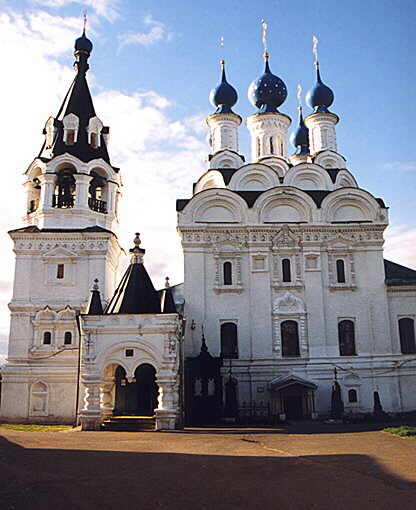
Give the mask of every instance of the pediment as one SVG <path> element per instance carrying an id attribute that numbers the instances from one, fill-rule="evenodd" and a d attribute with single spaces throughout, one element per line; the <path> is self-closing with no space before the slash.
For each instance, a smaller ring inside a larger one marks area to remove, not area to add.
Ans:
<path id="1" fill-rule="evenodd" d="M 337 238 L 327 241 L 326 244 L 327 248 L 331 250 L 335 250 L 338 251 L 343 250 L 347 250 L 351 249 L 352 244 L 351 240 L 345 238 L 341 236 L 338 236 Z"/>
<path id="2" fill-rule="evenodd" d="M 55 246 L 55 247 L 47 251 L 42 254 L 42 257 L 48 259 L 54 258 L 59 259 L 66 258 L 64 259 L 70 258 L 74 258 L 78 256 L 76 253 L 69 250 L 68 249 L 61 246 Z"/>

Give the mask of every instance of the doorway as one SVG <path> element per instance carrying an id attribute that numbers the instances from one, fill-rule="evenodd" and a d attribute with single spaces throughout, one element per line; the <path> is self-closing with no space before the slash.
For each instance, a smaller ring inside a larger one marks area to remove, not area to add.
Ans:
<path id="1" fill-rule="evenodd" d="M 121 366 L 117 366 L 115 373 L 115 398 L 114 415 L 153 416 L 155 410 L 158 406 L 158 394 L 159 390 L 156 381 L 156 370 L 151 364 L 142 364 L 136 368 L 133 379 L 129 382 L 127 379 L 125 369 Z"/>

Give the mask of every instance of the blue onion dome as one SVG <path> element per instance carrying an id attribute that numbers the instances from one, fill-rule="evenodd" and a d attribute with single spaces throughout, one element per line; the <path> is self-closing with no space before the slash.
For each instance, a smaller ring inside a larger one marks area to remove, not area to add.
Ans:
<path id="1" fill-rule="evenodd" d="M 90 54 L 92 52 L 93 46 L 92 42 L 87 38 L 85 32 L 85 28 L 82 35 L 82 36 L 75 40 L 75 51 L 82 51 L 86 52 Z"/>
<path id="2" fill-rule="evenodd" d="M 334 95 L 332 90 L 328 86 L 323 83 L 321 79 L 319 67 L 319 63 L 316 64 L 317 74 L 317 82 L 314 88 L 309 91 L 306 96 L 306 100 L 309 106 L 314 109 L 315 113 L 322 112 L 328 112 L 328 109 L 332 104 L 334 100 Z"/>
<path id="3" fill-rule="evenodd" d="M 281 78 L 271 73 L 268 60 L 269 60 L 268 52 L 264 54 L 265 62 L 265 67 L 264 74 L 254 81 L 251 84 L 248 91 L 248 98 L 253 105 L 259 109 L 259 113 L 274 113 L 278 112 L 278 107 L 282 105 L 287 96 L 287 89 L 285 84 Z"/>
<path id="4" fill-rule="evenodd" d="M 218 108 L 215 113 L 232 113 L 232 107 L 236 104 L 238 99 L 238 95 L 234 87 L 230 85 L 227 81 L 225 71 L 225 63 L 223 59 L 220 62 L 222 70 L 221 77 L 221 83 L 215 88 L 211 90 L 209 99 L 212 105 Z"/>
<path id="5" fill-rule="evenodd" d="M 304 122 L 302 108 L 302 106 L 299 106 L 299 122 L 297 130 L 292 133 L 290 137 L 290 141 L 295 148 L 297 148 L 296 153 L 300 154 L 309 153 L 309 131 Z"/>

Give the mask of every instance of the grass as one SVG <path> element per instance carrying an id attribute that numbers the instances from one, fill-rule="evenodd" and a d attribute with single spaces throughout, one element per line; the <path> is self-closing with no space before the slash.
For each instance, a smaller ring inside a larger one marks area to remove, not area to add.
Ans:
<path id="1" fill-rule="evenodd" d="M 408 437 L 416 438 L 416 426 L 412 426 L 402 425 L 404 426 L 397 427 L 393 427 L 384 429 L 384 431 L 401 437 L 405 437 L 410 438 Z"/>
<path id="2" fill-rule="evenodd" d="M 4 429 L 11 430 L 27 432 L 58 432 L 72 428 L 70 425 L 48 425 L 26 424 L 0 424 L 0 429 Z"/>

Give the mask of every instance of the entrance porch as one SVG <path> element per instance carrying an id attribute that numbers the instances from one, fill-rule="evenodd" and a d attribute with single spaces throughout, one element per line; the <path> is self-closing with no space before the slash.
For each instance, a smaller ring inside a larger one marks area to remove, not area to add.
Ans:
<path id="1" fill-rule="evenodd" d="M 273 406 L 279 416 L 279 420 L 299 420 L 307 418 L 316 419 L 317 415 L 315 408 L 315 393 L 317 385 L 309 381 L 293 375 L 281 377 L 272 380 L 269 385 L 272 398 Z"/>

